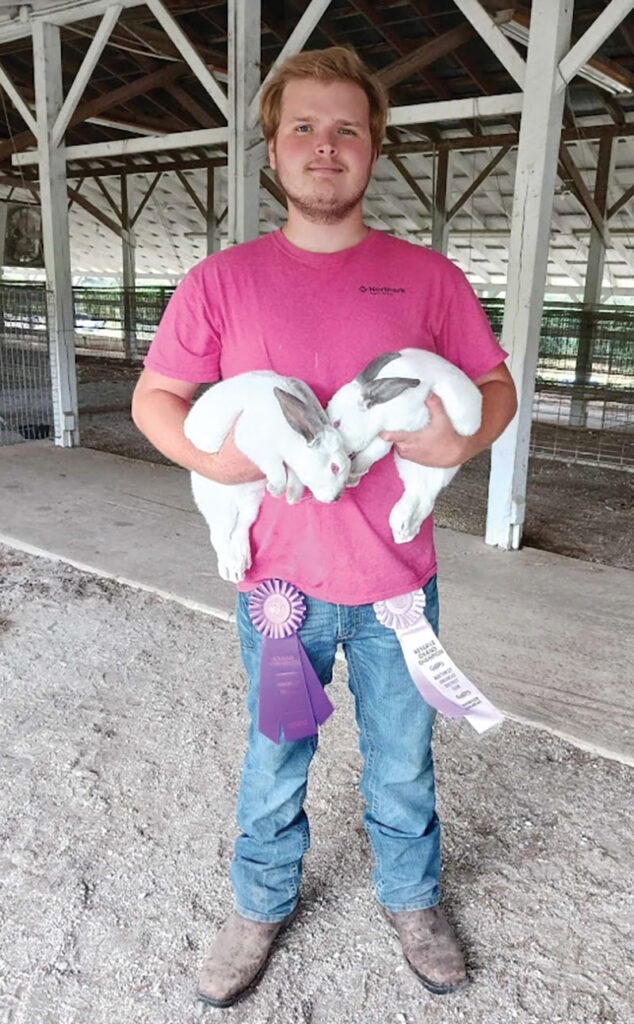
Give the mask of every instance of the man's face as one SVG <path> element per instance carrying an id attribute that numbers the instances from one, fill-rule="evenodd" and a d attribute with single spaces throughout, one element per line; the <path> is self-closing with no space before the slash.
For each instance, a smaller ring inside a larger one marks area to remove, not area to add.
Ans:
<path id="1" fill-rule="evenodd" d="M 339 223 L 361 202 L 375 163 L 370 134 L 368 97 L 356 83 L 340 81 L 328 82 L 308 78 L 290 80 L 283 91 L 280 122 L 275 138 L 268 143 L 270 165 L 277 173 L 280 183 L 290 202 L 308 220 L 314 223 Z"/>

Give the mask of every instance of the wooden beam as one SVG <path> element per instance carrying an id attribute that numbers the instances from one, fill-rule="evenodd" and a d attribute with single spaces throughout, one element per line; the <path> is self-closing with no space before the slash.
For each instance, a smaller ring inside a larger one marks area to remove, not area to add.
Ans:
<path id="1" fill-rule="evenodd" d="M 454 2 L 476 30 L 480 36 L 522 90 L 523 89 L 526 71 L 526 64 L 510 40 L 506 38 L 496 21 L 484 8 L 478 0 L 454 0 Z M 511 20 L 503 15 L 499 15 L 504 20 Z"/>
<path id="2" fill-rule="evenodd" d="M 163 136 L 150 136 L 68 147 L 64 151 L 66 160 L 100 159 L 105 157 L 132 154 L 203 147 L 208 147 L 227 142 L 229 128 L 222 127 L 211 129 L 203 129 L 173 133 Z M 15 154 L 11 162 L 16 166 L 28 166 L 38 162 L 37 152 Z"/>
<path id="3" fill-rule="evenodd" d="M 135 213 L 131 218 L 130 223 L 131 228 L 133 228 L 151 197 L 162 176 L 162 171 L 157 173 L 148 188 Z"/>
<path id="4" fill-rule="evenodd" d="M 21 115 L 28 127 L 31 133 L 35 134 L 37 130 L 36 120 L 32 112 L 5 70 L 0 65 L 0 87 L 4 89 L 14 106 Z"/>
<path id="5" fill-rule="evenodd" d="M 415 153 L 430 153 L 435 149 L 449 148 L 450 149 L 465 150 L 506 146 L 515 147 L 518 143 L 518 134 L 505 132 L 471 137 L 446 137 L 435 143 L 425 140 L 394 143 L 385 143 L 382 150 L 383 155 Z M 634 136 L 634 123 L 629 122 L 623 125 L 603 125 L 586 127 L 580 126 L 574 129 L 563 130 L 561 137 L 563 142 L 572 142 L 597 140 L 603 137 L 623 138 Z M 407 110 L 406 106 L 400 109 Z"/>
<path id="6" fill-rule="evenodd" d="M 164 87 L 188 72 L 187 64 L 181 63 L 172 65 L 137 79 L 118 89 L 104 94 L 79 105 L 69 123 L 69 128 L 89 118 L 126 102 L 133 97 L 146 93 L 155 88 Z M 0 161 L 13 154 L 24 150 L 36 143 L 34 134 L 28 131 L 14 136 L 11 140 L 0 142 Z"/>
<path id="7" fill-rule="evenodd" d="M 415 125 L 465 117 L 491 116 L 522 111 L 524 99 L 524 93 L 511 93 L 495 96 L 477 97 L 408 105 L 390 108 L 388 122 L 389 126 L 398 126 Z"/>
<path id="8" fill-rule="evenodd" d="M 606 246 L 610 246 L 610 238 L 604 217 L 598 207 L 593 196 L 587 187 L 575 163 L 571 151 L 561 144 L 559 151 L 559 160 L 572 182 L 579 200 L 586 210 Z"/>
<path id="9" fill-rule="evenodd" d="M 168 9 L 163 5 L 162 0 L 144 0 L 156 19 L 162 26 L 183 57 L 224 117 L 228 117 L 228 100 L 225 93 L 179 24 Z"/>
<path id="10" fill-rule="evenodd" d="M 399 158 L 393 153 L 389 158 L 391 162 L 427 211 L 432 213 L 432 203 L 422 190 L 411 173 Z"/>
<path id="11" fill-rule="evenodd" d="M 438 153 L 434 186 L 434 195 L 432 217 L 432 248 L 447 256 L 449 219 L 447 215 L 448 202 L 451 186 L 450 151 L 443 150 Z"/>
<path id="12" fill-rule="evenodd" d="M 257 121 L 259 103 L 262 90 L 279 65 L 284 62 L 287 58 L 300 52 L 331 2 L 331 0 L 310 0 L 293 31 L 287 40 L 278 56 L 270 68 L 265 78 L 250 103 L 248 114 L 248 123 L 253 126 Z"/>
<path id="13" fill-rule="evenodd" d="M 116 222 L 105 214 L 100 209 L 78 192 L 78 190 L 68 187 L 67 189 L 68 195 L 72 197 L 75 203 L 83 208 L 110 230 L 121 238 L 124 238 L 124 231 L 119 223 Z"/>
<path id="14" fill-rule="evenodd" d="M 609 220 L 634 197 L 634 184 L 622 194 L 620 198 L 613 203 L 611 207 L 607 210 L 606 219 Z"/>
<path id="15" fill-rule="evenodd" d="M 475 36 L 476 32 L 470 23 L 466 22 L 425 43 L 391 65 L 379 71 L 378 76 L 386 88 L 390 88 L 425 67 L 451 52 L 458 46 Z"/>
<path id="16" fill-rule="evenodd" d="M 447 214 L 447 220 L 450 221 L 492 172 L 495 168 L 510 151 L 511 147 L 502 147 L 487 164 L 476 178 L 451 208 Z"/>
<path id="17" fill-rule="evenodd" d="M 217 119 L 212 116 L 211 112 L 202 106 L 181 86 L 175 84 L 170 87 L 170 93 L 174 98 L 178 100 L 184 110 L 191 114 L 198 122 L 201 127 L 214 127 L 218 125 Z"/>
<path id="18" fill-rule="evenodd" d="M 564 81 L 568 83 L 593 56 L 602 44 L 616 29 L 633 7 L 632 0 L 611 0 L 605 8 L 592 22 L 581 38 L 576 41 L 559 65 L 559 71 Z"/>
<path id="19" fill-rule="evenodd" d="M 210 167 L 226 167 L 227 160 L 226 156 L 214 157 L 203 157 L 184 160 L 155 160 L 139 163 L 129 161 L 113 163 L 109 166 L 84 168 L 69 168 L 67 174 L 68 180 L 78 180 L 91 177 L 114 177 L 122 173 L 129 175 L 136 175 L 171 172 L 177 170 L 192 170 Z M 27 180 L 37 180 L 37 178 L 31 178 Z"/>
<path id="20" fill-rule="evenodd" d="M 176 170 L 176 176 L 181 183 L 192 200 L 197 209 L 205 219 L 207 215 L 207 211 L 205 206 L 200 199 L 185 175 L 181 170 Z"/>
<path id="21" fill-rule="evenodd" d="M 109 37 L 122 9 L 121 4 L 114 4 L 106 10 L 65 99 L 64 103 L 51 132 L 52 142 L 54 146 L 60 145 L 80 99 L 106 45 Z"/>
<path id="22" fill-rule="evenodd" d="M 286 197 L 282 189 L 272 176 L 266 170 L 261 170 L 260 175 L 260 182 L 262 186 L 278 203 L 285 213 L 287 210 Z"/>
<path id="23" fill-rule="evenodd" d="M 115 213 L 119 221 L 122 222 L 122 213 L 115 201 L 99 177 L 93 177 L 93 179 L 100 190 Z"/>

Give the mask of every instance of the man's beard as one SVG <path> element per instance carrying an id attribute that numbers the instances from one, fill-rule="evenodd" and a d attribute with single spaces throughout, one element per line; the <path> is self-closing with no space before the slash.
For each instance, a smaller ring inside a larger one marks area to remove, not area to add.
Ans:
<path id="1" fill-rule="evenodd" d="M 370 180 L 371 168 L 368 168 L 366 181 L 353 195 L 345 197 L 319 195 L 317 191 L 301 194 L 295 193 L 286 186 L 278 171 L 277 175 L 278 181 L 284 192 L 289 203 L 311 223 L 320 224 L 337 224 L 344 220 L 362 200 Z"/>

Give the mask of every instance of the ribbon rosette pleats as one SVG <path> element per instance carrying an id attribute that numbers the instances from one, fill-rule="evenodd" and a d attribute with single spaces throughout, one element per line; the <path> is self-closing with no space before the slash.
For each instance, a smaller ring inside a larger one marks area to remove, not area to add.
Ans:
<path id="1" fill-rule="evenodd" d="M 334 709 L 323 688 L 297 635 L 306 615 L 304 596 L 291 584 L 274 578 L 260 584 L 249 596 L 249 613 L 252 623 L 262 636 L 260 671 L 258 730 L 274 742 L 279 743 L 281 729 L 286 741 L 301 739 L 316 734 L 318 724 L 323 724 Z"/>
<path id="2" fill-rule="evenodd" d="M 424 590 L 420 590 L 375 603 L 373 607 L 378 620 L 382 625 L 394 630 L 400 643 L 410 675 L 421 695 L 430 706 L 449 717 L 464 717 L 480 734 L 503 721 L 503 716 L 453 662 L 438 639 L 424 614 L 425 604 Z"/>

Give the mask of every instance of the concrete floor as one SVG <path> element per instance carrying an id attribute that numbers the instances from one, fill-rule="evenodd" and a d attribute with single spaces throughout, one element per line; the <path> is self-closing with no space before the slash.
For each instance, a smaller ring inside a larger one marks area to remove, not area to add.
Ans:
<path id="1" fill-rule="evenodd" d="M 630 572 L 530 549 L 509 553 L 489 548 L 479 538 L 441 529 L 437 533 L 440 574 L 443 643 L 456 662 L 508 717 L 545 729 L 591 751 L 634 766 L 634 717 L 630 686 L 634 678 L 634 575 Z M 192 506 L 187 473 L 175 468 L 145 463 L 87 449 L 63 450 L 46 440 L 0 448 L 0 542 L 145 589 L 229 621 L 233 618 L 234 588 L 218 578 L 204 522 Z"/>

